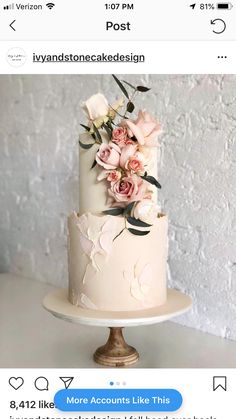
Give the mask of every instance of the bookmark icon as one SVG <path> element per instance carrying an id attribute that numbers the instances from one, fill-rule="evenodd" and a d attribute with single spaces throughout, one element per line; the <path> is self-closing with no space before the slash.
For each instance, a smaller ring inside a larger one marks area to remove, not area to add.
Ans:
<path id="1" fill-rule="evenodd" d="M 227 391 L 227 377 L 225 376 L 214 376 L 213 379 L 213 391 L 216 391 L 217 389 L 221 389 L 225 391 Z"/>

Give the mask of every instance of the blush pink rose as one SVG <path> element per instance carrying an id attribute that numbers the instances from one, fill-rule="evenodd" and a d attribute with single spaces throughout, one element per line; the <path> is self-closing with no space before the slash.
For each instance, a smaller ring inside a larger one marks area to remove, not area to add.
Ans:
<path id="1" fill-rule="evenodd" d="M 96 161 L 99 165 L 108 170 L 112 169 L 116 169 L 119 165 L 120 159 L 120 155 L 121 151 L 119 147 L 115 144 L 111 142 L 108 144 L 102 143 L 96 155 Z"/>
<path id="2" fill-rule="evenodd" d="M 136 153 L 134 156 L 130 157 L 128 161 L 126 162 L 125 167 L 126 170 L 132 172 L 130 173 L 135 173 L 139 175 L 140 175 L 144 174 L 145 170 L 144 165 L 144 161 L 142 157 L 141 153 Z"/>
<path id="3" fill-rule="evenodd" d="M 118 182 L 116 181 L 120 180 L 121 176 L 121 172 L 117 170 L 113 170 L 109 172 L 107 178 L 108 181 L 111 182 Z"/>
<path id="4" fill-rule="evenodd" d="M 135 136 L 139 144 L 148 147 L 154 147 L 158 146 L 158 136 L 161 132 L 161 128 L 160 125 L 148 112 L 139 110 L 138 117 L 136 121 L 128 120 L 123 120 L 122 125 L 127 128 L 129 137 Z"/>
<path id="5" fill-rule="evenodd" d="M 108 193 L 110 197 L 114 199 L 115 205 L 124 206 L 134 201 L 138 201 L 142 200 L 145 196 L 147 192 L 147 188 L 146 183 L 143 179 L 136 175 L 131 175 L 122 178 L 116 182 L 112 182 L 109 190 L 108 188 Z"/>
<path id="6" fill-rule="evenodd" d="M 121 148 L 125 147 L 128 144 L 133 144 L 133 141 L 129 138 L 127 133 L 127 129 L 123 127 L 118 127 L 114 129 L 112 133 L 112 141 L 118 145 Z"/>
<path id="7" fill-rule="evenodd" d="M 124 147 L 123 147 L 121 151 L 120 161 L 120 165 L 124 170 L 126 165 L 126 164 L 129 159 L 134 156 L 137 150 L 137 144 L 129 144 Z"/>
<path id="8" fill-rule="evenodd" d="M 121 172 L 118 170 L 104 170 L 98 175 L 97 180 L 100 181 L 104 179 L 106 179 L 110 182 L 114 182 L 118 181 L 121 177 Z"/>

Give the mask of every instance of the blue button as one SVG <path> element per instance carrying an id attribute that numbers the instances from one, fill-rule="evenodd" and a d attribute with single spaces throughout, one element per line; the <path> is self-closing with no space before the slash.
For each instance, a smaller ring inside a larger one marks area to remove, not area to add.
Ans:
<path id="1" fill-rule="evenodd" d="M 142 411 L 146 412 L 150 411 L 157 412 L 170 412 L 178 410 L 181 406 L 183 401 L 182 396 L 177 390 L 173 389 L 70 389 L 66 390 L 60 390 L 55 394 L 54 401 L 56 408 L 62 411 L 96 412 L 119 411 L 129 412 Z"/>

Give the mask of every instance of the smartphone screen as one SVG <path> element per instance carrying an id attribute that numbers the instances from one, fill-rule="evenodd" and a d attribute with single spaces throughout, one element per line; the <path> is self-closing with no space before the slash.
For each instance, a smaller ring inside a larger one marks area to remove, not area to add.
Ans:
<path id="1" fill-rule="evenodd" d="M 236 415 L 234 397 L 236 385 L 236 60 L 235 2 L 193 3 L 189 1 L 126 0 L 113 2 L 108 0 L 19 2 L 2 0 L 0 6 L 0 358 L 1 419 L 234 419 Z"/>

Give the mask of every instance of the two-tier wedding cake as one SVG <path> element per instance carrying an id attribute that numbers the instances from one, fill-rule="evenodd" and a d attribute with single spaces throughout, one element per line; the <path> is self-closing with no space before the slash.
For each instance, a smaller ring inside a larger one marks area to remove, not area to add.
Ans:
<path id="1" fill-rule="evenodd" d="M 136 94 L 143 94 L 150 89 L 143 86 L 133 86 L 113 76 L 128 102 L 122 100 L 110 105 L 105 97 L 99 93 L 89 98 L 83 105 L 87 118 L 86 125 L 81 124 L 85 131 L 80 135 L 79 170 L 79 213 L 73 212 L 68 219 L 69 301 L 74 305 L 89 309 L 107 311 L 124 311 L 141 310 L 161 305 L 166 302 L 167 229 L 168 223 L 166 215 L 160 212 L 157 203 L 157 188 L 161 187 L 157 179 L 157 138 L 161 131 L 160 126 L 148 112 L 139 110 L 135 119 L 132 114 L 136 112 L 134 101 Z"/>

